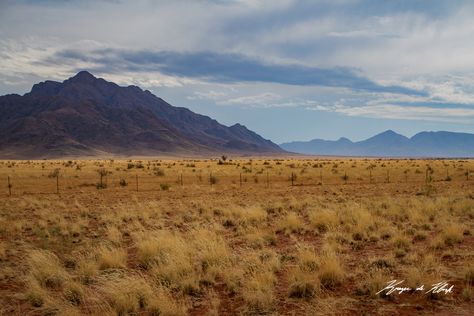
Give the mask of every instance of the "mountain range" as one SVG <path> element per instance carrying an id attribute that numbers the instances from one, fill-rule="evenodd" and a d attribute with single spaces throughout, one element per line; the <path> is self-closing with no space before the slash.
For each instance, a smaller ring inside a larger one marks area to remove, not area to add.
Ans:
<path id="1" fill-rule="evenodd" d="M 332 141 L 317 139 L 305 142 L 291 142 L 280 144 L 280 147 L 290 152 L 305 154 L 318 155 L 357 156 L 401 157 L 474 157 L 474 134 L 449 132 L 444 131 L 432 132 L 421 132 L 409 138 L 390 130 L 384 132 L 362 141 L 354 142 L 346 138 L 341 138 L 336 141 Z"/>
<path id="2" fill-rule="evenodd" d="M 284 152 L 279 146 L 239 124 L 228 127 L 207 116 L 195 113 L 186 108 L 173 106 L 148 91 L 135 86 L 122 87 L 114 83 L 95 77 L 90 72 L 82 71 L 62 82 L 46 81 L 34 85 L 29 93 L 22 95 L 12 94 L 0 96 L 0 159 L 19 158 L 23 159 L 107 155 L 135 156 L 146 155 L 188 155 L 219 153 L 254 154 L 275 154 Z"/>

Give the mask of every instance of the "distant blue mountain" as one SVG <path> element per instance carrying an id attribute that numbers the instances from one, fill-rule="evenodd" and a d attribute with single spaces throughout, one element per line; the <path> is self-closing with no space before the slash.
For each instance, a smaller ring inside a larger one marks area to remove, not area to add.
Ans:
<path id="1" fill-rule="evenodd" d="M 317 139 L 305 142 L 291 142 L 280 144 L 280 147 L 287 151 L 304 154 L 327 155 L 354 156 L 406 157 L 474 157 L 474 134 L 449 132 L 444 131 L 434 132 L 421 132 L 409 138 L 399 134 L 391 130 L 388 130 L 362 141 L 353 142 L 346 138 L 341 138 L 336 141 L 332 141 Z"/>

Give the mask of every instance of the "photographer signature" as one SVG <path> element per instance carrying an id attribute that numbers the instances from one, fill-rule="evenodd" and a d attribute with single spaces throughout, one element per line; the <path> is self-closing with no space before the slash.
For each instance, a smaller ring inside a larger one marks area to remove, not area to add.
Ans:
<path id="1" fill-rule="evenodd" d="M 431 288 L 426 288 L 423 284 L 415 288 L 407 287 L 403 286 L 404 280 L 399 281 L 397 280 L 392 280 L 387 282 L 387 286 L 375 294 L 379 294 L 385 292 L 385 295 L 389 295 L 393 293 L 397 294 L 401 294 L 405 292 L 418 291 L 424 292 L 425 295 L 431 293 L 435 294 L 440 293 L 447 294 L 453 292 L 454 285 L 450 285 L 448 282 L 444 281 L 438 283 L 432 284 Z"/>

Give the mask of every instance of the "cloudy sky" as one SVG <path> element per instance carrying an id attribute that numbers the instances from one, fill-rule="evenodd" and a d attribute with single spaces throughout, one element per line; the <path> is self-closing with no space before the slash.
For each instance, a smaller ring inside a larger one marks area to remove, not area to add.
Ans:
<path id="1" fill-rule="evenodd" d="M 387 1 L 371 0 L 224 0 L 166 1 L 136 0 L 132 1 L 0 0 L 0 94 L 29 92 L 33 83 L 49 79 L 62 81 L 80 70 L 87 70 L 98 76 L 122 85 L 134 84 L 151 91 L 174 105 L 188 107 L 196 112 L 208 115 L 227 125 L 239 122 L 275 142 L 318 138 L 335 139 L 344 136 L 357 141 L 389 128 L 408 136 L 424 130 L 474 131 L 474 1 L 400 0 Z"/>

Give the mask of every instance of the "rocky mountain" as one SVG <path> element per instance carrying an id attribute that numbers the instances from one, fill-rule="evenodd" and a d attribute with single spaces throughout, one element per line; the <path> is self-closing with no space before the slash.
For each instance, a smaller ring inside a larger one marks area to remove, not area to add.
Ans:
<path id="1" fill-rule="evenodd" d="M 362 141 L 353 142 L 346 138 L 341 138 L 336 141 L 331 141 L 316 139 L 306 142 L 294 142 L 284 143 L 279 146 L 284 149 L 291 152 L 306 154 L 327 155 L 354 156 L 406 157 L 474 157 L 474 134 L 449 132 L 444 131 L 434 132 L 421 132 L 409 138 L 389 130 Z"/>
<path id="2" fill-rule="evenodd" d="M 228 127 L 221 124 L 209 117 L 195 113 L 186 108 L 173 106 L 156 96 L 135 86 L 121 87 L 114 83 L 95 77 L 85 70 L 63 82 L 47 81 L 35 84 L 30 92 L 22 96 L 14 94 L 0 96 L 0 158 L 47 158 L 71 156 L 116 155 L 156 155 L 229 153 L 242 154 L 279 153 L 284 152 L 279 146 L 238 124 Z"/>

